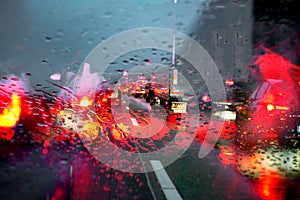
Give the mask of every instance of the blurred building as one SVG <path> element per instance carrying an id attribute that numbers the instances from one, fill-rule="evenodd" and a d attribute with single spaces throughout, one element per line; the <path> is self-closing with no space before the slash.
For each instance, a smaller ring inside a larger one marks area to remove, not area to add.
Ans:
<path id="1" fill-rule="evenodd" d="M 215 62 L 224 80 L 225 79 L 234 79 L 243 80 L 247 78 L 246 66 L 248 65 L 252 55 L 252 35 L 253 23 L 252 10 L 253 0 L 212 0 L 207 8 L 194 24 L 191 34 L 208 52 Z"/>
<path id="2" fill-rule="evenodd" d="M 255 50 L 254 53 L 257 54 L 261 53 L 259 47 L 263 46 L 289 59 L 293 63 L 299 65 L 300 63 L 299 57 L 300 53 L 299 42 L 300 18 L 299 10 L 297 6 L 297 0 L 273 0 L 272 2 L 268 1 L 260 0 L 254 0 L 253 15 L 254 15 L 253 38 L 253 46 Z"/>
<path id="3" fill-rule="evenodd" d="M 260 47 L 265 47 L 285 57 L 295 64 L 299 64 L 300 47 L 299 42 L 300 18 L 296 0 L 276 0 L 272 1 L 258 0 L 211 0 L 205 11 L 200 15 L 193 24 L 190 35 L 196 39 L 208 52 L 214 60 L 218 67 L 224 79 L 232 78 L 239 80 L 247 79 L 247 67 L 253 60 L 253 56 L 263 53 Z"/>

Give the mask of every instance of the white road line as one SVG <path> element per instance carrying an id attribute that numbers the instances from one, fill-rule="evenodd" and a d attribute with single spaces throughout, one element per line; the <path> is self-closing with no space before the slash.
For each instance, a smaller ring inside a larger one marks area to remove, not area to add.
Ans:
<path id="1" fill-rule="evenodd" d="M 139 126 L 139 125 L 136 119 L 134 118 L 130 118 L 132 122 L 133 125 L 135 126 Z"/>
<path id="2" fill-rule="evenodd" d="M 153 199 L 153 200 L 157 200 L 156 195 L 155 197 L 155 193 L 152 187 L 151 182 L 149 178 L 149 176 L 147 172 L 146 171 L 145 164 L 144 166 L 144 161 L 142 157 L 142 156 L 138 150 L 137 145 L 136 147 L 136 143 L 134 143 L 138 153 L 142 166 L 145 172 L 144 174 L 145 174 L 148 186 L 151 192 Z"/>
<path id="3" fill-rule="evenodd" d="M 150 160 L 150 162 L 157 178 L 159 182 L 167 200 L 182 200 L 182 198 L 178 192 L 176 188 L 162 165 L 162 163 L 158 160 Z"/>

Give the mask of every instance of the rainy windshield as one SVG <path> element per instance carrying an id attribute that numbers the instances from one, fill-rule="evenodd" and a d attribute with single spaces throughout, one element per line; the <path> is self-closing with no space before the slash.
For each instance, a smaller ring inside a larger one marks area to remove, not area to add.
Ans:
<path id="1" fill-rule="evenodd" d="M 1 0 L 0 8 L 0 108 L 0 199 L 92 200 L 99 199 L 161 199 L 165 200 L 182 199 L 192 200 L 205 199 L 300 199 L 300 63 L 299 16 L 295 0 L 275 0 L 271 2 L 260 0 L 112 0 L 86 0 L 21 1 L 15 0 Z"/>

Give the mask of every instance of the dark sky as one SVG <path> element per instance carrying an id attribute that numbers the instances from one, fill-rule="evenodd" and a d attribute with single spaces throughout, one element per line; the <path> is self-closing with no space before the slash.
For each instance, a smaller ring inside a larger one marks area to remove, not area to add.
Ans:
<path id="1" fill-rule="evenodd" d="M 284 22 L 293 26 L 298 26 L 299 29 L 300 15 L 299 8 L 296 3 L 300 3 L 299 2 L 298 0 L 254 0 L 254 13 L 255 21 L 273 21 L 279 23 Z"/>
<path id="2" fill-rule="evenodd" d="M 300 29 L 300 13 L 297 4 L 297 0 L 254 0 L 253 5 L 254 26 L 253 31 L 253 35 L 254 49 L 261 44 L 275 52 L 280 54 L 292 61 L 295 64 L 300 65 L 300 41 L 299 37 Z"/>

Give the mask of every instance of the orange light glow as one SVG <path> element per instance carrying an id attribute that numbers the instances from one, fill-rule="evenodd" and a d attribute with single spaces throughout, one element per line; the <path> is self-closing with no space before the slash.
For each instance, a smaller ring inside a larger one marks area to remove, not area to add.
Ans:
<path id="1" fill-rule="evenodd" d="M 281 110 L 289 110 L 289 107 L 281 106 L 276 106 L 276 109 Z"/>
<path id="2" fill-rule="evenodd" d="M 238 110 L 244 110 L 245 109 L 244 106 L 238 106 Z"/>
<path id="3" fill-rule="evenodd" d="M 108 100 L 105 96 L 102 101 L 104 102 L 104 103 L 108 101 Z"/>
<path id="4" fill-rule="evenodd" d="M 10 104 L 5 108 L 4 109 L 2 114 L 0 114 L 0 127 L 10 128 L 12 127 L 18 122 L 21 111 L 21 101 L 19 96 L 15 94 L 12 94 L 11 99 L 12 99 Z"/>
<path id="5" fill-rule="evenodd" d="M 80 136 L 84 137 L 84 139 L 93 140 L 95 140 L 97 138 L 100 131 L 100 127 L 99 127 L 98 123 L 97 123 L 90 121 L 85 121 L 85 123 L 82 128 L 80 132 Z"/>
<path id="6" fill-rule="evenodd" d="M 264 199 L 276 199 L 280 200 L 281 199 L 285 199 L 286 191 L 282 185 L 284 182 L 284 180 L 278 177 L 275 176 L 277 175 L 265 175 L 267 176 L 263 176 L 258 179 L 258 183 L 256 187 L 257 187 L 259 193 L 263 200 Z"/>
<path id="7" fill-rule="evenodd" d="M 90 98 L 87 97 L 83 97 L 80 102 L 80 106 L 83 107 L 87 107 L 91 105 L 92 105 L 92 101 L 88 99 Z"/>
<path id="8" fill-rule="evenodd" d="M 125 135 L 120 132 L 117 128 L 113 126 L 112 133 L 113 138 L 117 140 L 121 140 L 125 138 Z"/>
<path id="9" fill-rule="evenodd" d="M 270 195 L 270 186 L 272 179 L 268 177 L 264 178 L 264 182 L 262 186 L 262 187 L 261 191 L 262 189 L 262 194 L 267 197 L 271 196 Z"/>
<path id="10" fill-rule="evenodd" d="M 272 104 L 267 104 L 267 110 L 270 111 L 275 110 L 273 109 L 285 111 L 289 110 L 289 107 L 283 106 L 275 106 Z"/>
<path id="11" fill-rule="evenodd" d="M 275 99 L 273 95 L 269 93 L 268 92 L 266 99 L 267 102 L 274 102 Z"/>

